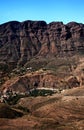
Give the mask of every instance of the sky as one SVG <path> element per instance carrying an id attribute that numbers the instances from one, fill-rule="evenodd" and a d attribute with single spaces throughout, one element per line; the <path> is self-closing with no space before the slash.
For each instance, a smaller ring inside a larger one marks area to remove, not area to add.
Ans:
<path id="1" fill-rule="evenodd" d="M 48 23 L 55 21 L 61 21 L 66 24 L 67 23 L 73 21 L 81 23 L 84 23 L 84 0 L 0 0 L 0 24 L 10 21 L 19 21 L 21 22 L 27 20 L 35 20 L 33 21 L 43 20 L 47 22 Z"/>

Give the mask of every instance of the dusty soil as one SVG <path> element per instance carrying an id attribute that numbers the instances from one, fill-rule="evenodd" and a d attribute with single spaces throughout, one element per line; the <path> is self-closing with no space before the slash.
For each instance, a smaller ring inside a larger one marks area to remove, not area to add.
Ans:
<path id="1" fill-rule="evenodd" d="M 24 116 L 20 118 L 14 119 L 0 119 L 0 130 L 9 130 L 7 129 L 14 130 L 48 130 L 46 129 L 53 130 L 84 130 L 84 96 L 83 94 L 84 88 L 83 86 L 79 88 L 74 88 L 70 90 L 66 90 L 64 91 L 60 94 L 54 94 L 53 96 L 49 96 L 41 97 L 42 96 L 36 97 L 32 97 L 24 98 L 20 99 L 16 107 L 19 106 L 27 107 L 30 111 L 29 113 L 24 114 Z"/>

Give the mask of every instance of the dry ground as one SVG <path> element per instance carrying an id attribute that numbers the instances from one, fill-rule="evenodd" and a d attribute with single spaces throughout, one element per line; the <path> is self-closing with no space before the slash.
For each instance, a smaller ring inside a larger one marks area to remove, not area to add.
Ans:
<path id="1" fill-rule="evenodd" d="M 36 97 L 32 97 L 20 99 L 20 100 L 16 106 L 20 106 L 27 107 L 30 111 L 31 112 L 27 113 L 22 117 L 15 119 L 0 119 L 0 130 L 36 130 L 84 130 L 84 92 L 84 87 L 79 87 L 81 88 L 74 88 L 70 90 L 66 90 L 64 91 L 60 94 L 54 94 L 53 96 L 49 96 L 41 97 L 42 96 Z"/>

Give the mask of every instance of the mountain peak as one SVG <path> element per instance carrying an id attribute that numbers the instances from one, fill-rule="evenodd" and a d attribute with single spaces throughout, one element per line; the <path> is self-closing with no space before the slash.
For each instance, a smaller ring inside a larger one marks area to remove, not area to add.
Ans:
<path id="1" fill-rule="evenodd" d="M 12 62 L 16 64 L 20 64 L 24 65 L 29 59 L 35 56 L 59 56 L 72 55 L 73 53 L 77 53 L 79 51 L 83 51 L 84 49 L 84 24 L 82 24 L 75 22 L 71 22 L 65 25 L 63 22 L 52 22 L 48 24 L 44 21 L 34 21 L 28 20 L 23 22 L 13 21 L 0 25 L 0 60 L 3 61 L 8 62 L 8 63 Z"/>

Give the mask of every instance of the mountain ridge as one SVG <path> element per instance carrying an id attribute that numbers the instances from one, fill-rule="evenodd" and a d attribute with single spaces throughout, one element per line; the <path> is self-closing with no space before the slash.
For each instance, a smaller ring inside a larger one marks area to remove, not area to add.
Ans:
<path id="1" fill-rule="evenodd" d="M 5 23 L 1 25 L 0 26 L 0 61 L 3 61 L 8 63 L 8 64 L 12 63 L 16 65 L 23 65 L 28 62 L 31 58 L 36 57 L 42 56 L 43 57 L 48 57 L 55 56 L 53 57 L 62 56 L 70 56 L 75 53 L 84 51 L 84 24 L 75 22 L 71 22 L 66 24 L 63 24 L 63 22 L 52 22 L 48 24 L 44 21 L 34 21 L 29 20 L 22 22 L 14 21 Z"/>
<path id="2" fill-rule="evenodd" d="M 5 130 L 6 129 L 12 129 L 16 130 L 20 129 L 28 129 L 32 130 L 37 129 L 52 130 L 50 129 L 61 130 L 70 130 L 79 129 L 84 130 L 84 24 L 79 23 L 75 22 L 71 22 L 65 25 L 61 22 L 53 22 L 48 24 L 44 21 L 33 21 L 27 20 L 29 21 L 19 22 L 16 21 L 10 22 L 0 25 L 0 114 L 0 128 Z"/>

